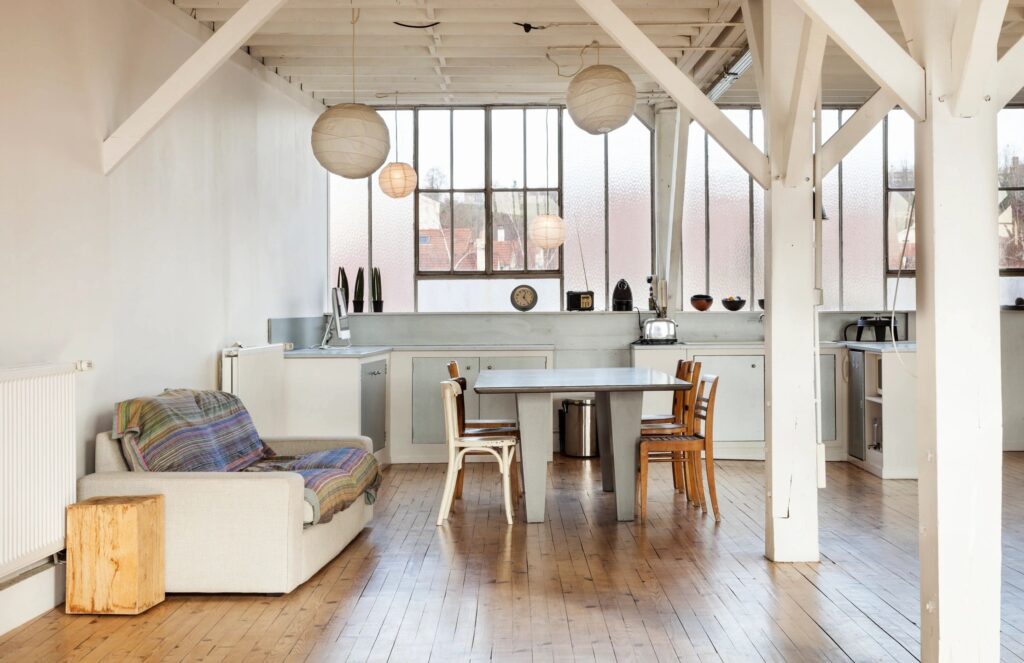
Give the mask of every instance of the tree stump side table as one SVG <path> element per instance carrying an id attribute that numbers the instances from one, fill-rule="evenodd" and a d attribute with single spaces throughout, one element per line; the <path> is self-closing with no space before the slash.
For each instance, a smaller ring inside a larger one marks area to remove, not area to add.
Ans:
<path id="1" fill-rule="evenodd" d="M 97 497 L 67 506 L 67 555 L 66 597 L 65 610 L 67 614 L 103 614 L 136 615 L 163 601 L 165 597 L 164 495 Z"/>

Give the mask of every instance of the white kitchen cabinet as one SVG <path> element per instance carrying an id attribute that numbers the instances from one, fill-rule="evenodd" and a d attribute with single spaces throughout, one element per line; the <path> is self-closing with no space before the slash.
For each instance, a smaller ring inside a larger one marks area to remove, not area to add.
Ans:
<path id="1" fill-rule="evenodd" d="M 491 394 L 479 396 L 479 419 L 515 419 L 517 415 L 515 394 Z M 546 357 L 528 356 L 511 356 L 509 357 L 486 357 L 480 358 L 480 366 L 483 370 L 547 369 L 547 361 Z"/>
<path id="2" fill-rule="evenodd" d="M 916 398 L 916 353 L 912 350 L 902 351 L 899 355 L 890 351 L 873 352 L 867 344 L 868 350 L 851 349 L 842 374 L 849 385 L 849 426 L 848 461 L 884 479 L 917 479 Z"/>
<path id="3" fill-rule="evenodd" d="M 693 353 L 692 359 L 702 363 L 702 375 L 714 374 L 720 378 L 717 392 L 714 436 L 716 442 L 749 441 L 761 441 L 765 440 L 764 429 L 764 355 L 722 355 Z"/>

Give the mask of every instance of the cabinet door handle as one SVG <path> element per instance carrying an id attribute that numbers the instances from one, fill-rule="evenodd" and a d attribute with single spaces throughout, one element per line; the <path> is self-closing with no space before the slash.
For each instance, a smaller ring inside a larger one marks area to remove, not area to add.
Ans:
<path id="1" fill-rule="evenodd" d="M 370 372 L 370 375 L 373 376 L 382 375 L 383 373 L 382 371 L 378 370 Z"/>
<path id="2" fill-rule="evenodd" d="M 493 365 L 488 365 L 487 368 L 487 370 L 493 370 Z"/>

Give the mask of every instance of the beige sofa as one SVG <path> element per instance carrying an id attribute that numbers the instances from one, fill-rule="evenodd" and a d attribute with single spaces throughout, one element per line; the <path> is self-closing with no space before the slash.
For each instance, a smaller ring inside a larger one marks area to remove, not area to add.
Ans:
<path id="1" fill-rule="evenodd" d="M 166 591 L 190 593 L 287 593 L 300 585 L 341 552 L 372 519 L 373 508 L 361 498 L 327 523 L 312 525 L 312 509 L 305 500 L 303 478 L 294 472 L 132 472 L 127 468 L 119 444 L 106 433 L 97 435 L 95 457 L 96 473 L 82 477 L 77 484 L 79 500 L 97 496 L 157 494 L 165 495 Z M 293 438 L 264 439 L 279 455 L 300 455 L 331 448 L 348 447 L 372 449 L 371 439 L 364 437 L 308 440 Z"/>

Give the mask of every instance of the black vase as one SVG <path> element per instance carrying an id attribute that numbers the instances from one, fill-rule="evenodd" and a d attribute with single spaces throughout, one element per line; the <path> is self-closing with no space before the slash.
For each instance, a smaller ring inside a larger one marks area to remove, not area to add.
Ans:
<path id="1" fill-rule="evenodd" d="M 354 300 L 352 303 L 354 313 L 359 313 L 363 312 L 364 304 L 364 300 Z"/>
<path id="2" fill-rule="evenodd" d="M 384 303 L 383 300 L 372 300 L 372 308 L 373 312 L 382 312 Z"/>

